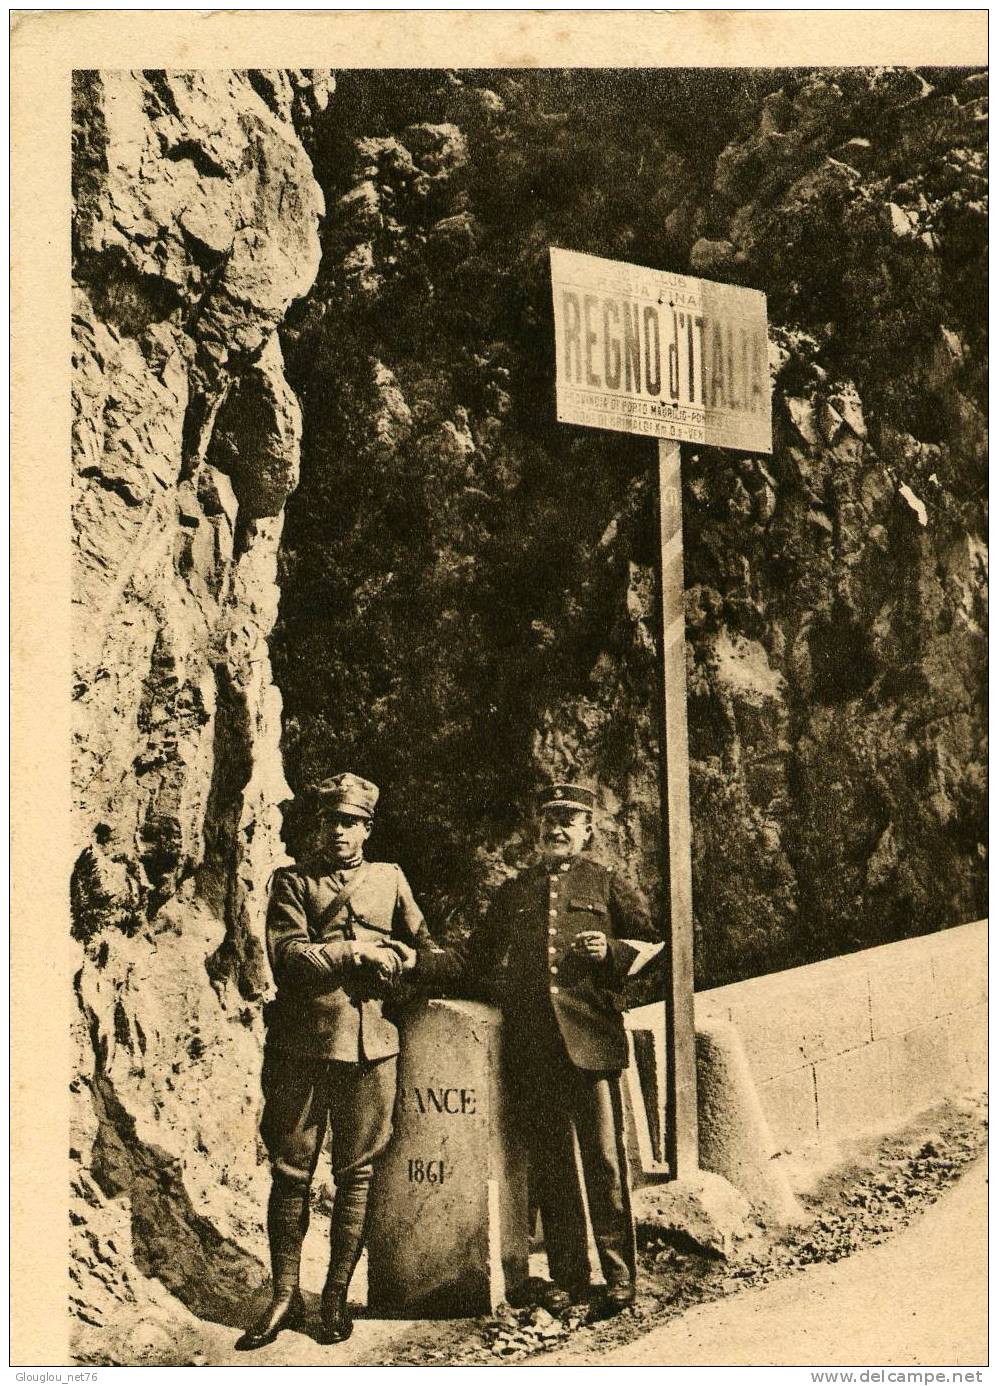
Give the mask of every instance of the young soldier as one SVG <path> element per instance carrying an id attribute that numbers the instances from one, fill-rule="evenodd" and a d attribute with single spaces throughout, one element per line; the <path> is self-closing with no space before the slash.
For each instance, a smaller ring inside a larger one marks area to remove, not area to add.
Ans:
<path id="1" fill-rule="evenodd" d="M 404 961 L 416 980 L 432 989 L 458 987 L 495 1000 L 503 1010 L 508 1079 L 528 1148 L 532 1182 L 540 1207 L 552 1283 L 542 1302 L 555 1314 L 590 1296 L 585 1208 L 572 1137 L 577 1136 L 593 1232 L 606 1285 L 604 1309 L 613 1314 L 634 1302 L 635 1246 L 624 1145 L 620 1076 L 629 1059 L 623 1019 L 623 983 L 662 949 L 632 891 L 611 871 L 583 855 L 591 840 L 595 791 L 579 785 L 554 783 L 540 795 L 539 863 L 501 886 L 484 920 L 464 947 L 435 953 L 406 953 Z"/>
<path id="2" fill-rule="evenodd" d="M 419 951 L 432 945 L 423 918 L 399 866 L 363 860 L 379 791 L 375 785 L 352 774 L 340 774 L 306 792 L 306 807 L 315 806 L 311 845 L 298 865 L 275 872 L 267 917 L 267 952 L 278 989 L 269 1009 L 263 1072 L 264 1106 L 261 1131 L 273 1168 L 267 1219 L 273 1278 L 272 1301 L 235 1346 L 244 1351 L 269 1344 L 284 1327 L 302 1325 L 303 1307 L 299 1286 L 301 1250 L 309 1218 L 309 1189 L 326 1131 L 330 1127 L 335 1194 L 332 1211 L 329 1271 L 321 1299 L 321 1342 L 342 1342 L 353 1330 L 347 1304 L 347 1289 L 363 1247 L 368 1197 L 375 1158 L 385 1149 L 391 1135 L 399 1042 L 396 1028 L 383 1013 L 383 1001 L 402 968 L 397 946 Z"/>

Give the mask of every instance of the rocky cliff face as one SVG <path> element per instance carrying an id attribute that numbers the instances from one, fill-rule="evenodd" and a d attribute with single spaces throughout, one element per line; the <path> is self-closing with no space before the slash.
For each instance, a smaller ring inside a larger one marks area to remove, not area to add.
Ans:
<path id="1" fill-rule="evenodd" d="M 107 1361 L 114 1340 L 124 1361 L 158 1360 L 189 1311 L 223 1319 L 263 1272 L 257 1256 L 260 1207 L 256 1132 L 260 1026 L 258 1001 L 267 984 L 260 916 L 269 872 L 283 857 L 278 804 L 288 794 L 279 753 L 281 701 L 273 682 L 267 640 L 277 612 L 276 565 L 286 499 L 297 481 L 302 416 L 285 376 L 277 329 L 291 303 L 309 290 L 318 268 L 322 197 L 298 133 L 326 104 L 333 84 L 318 72 L 190 74 L 79 73 L 74 90 L 74 243 L 75 827 L 78 855 L 72 881 L 73 930 L 79 946 L 79 1070 L 74 1080 L 72 1301 L 81 1360 Z"/>

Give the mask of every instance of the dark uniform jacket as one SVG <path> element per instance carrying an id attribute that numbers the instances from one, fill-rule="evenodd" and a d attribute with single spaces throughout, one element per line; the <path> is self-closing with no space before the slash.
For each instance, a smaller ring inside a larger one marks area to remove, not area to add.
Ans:
<path id="1" fill-rule="evenodd" d="M 364 862 L 354 869 L 330 875 L 311 876 L 299 867 L 280 868 L 274 875 L 268 911 L 266 934 L 268 955 L 277 986 L 277 999 L 267 1007 L 267 1050 L 272 1053 L 357 1063 L 385 1058 L 399 1053 L 398 1031 L 383 1011 L 386 988 L 374 978 L 370 968 L 357 963 L 351 943 L 396 937 L 420 950 L 432 946 L 425 922 L 400 867 L 390 863 Z M 348 900 L 335 910 L 329 909 L 348 880 L 355 886 Z"/>
<path id="2" fill-rule="evenodd" d="M 529 1061 L 532 1037 L 554 1017 L 571 1061 L 579 1068 L 596 1071 L 622 1070 L 629 1061 L 623 1018 L 625 978 L 646 951 L 647 942 L 661 943 L 633 892 L 608 869 L 584 856 L 564 863 L 531 867 L 501 886 L 484 920 L 464 945 L 441 952 L 420 954 L 415 979 L 424 984 L 465 991 L 496 1003 L 503 1010 L 510 1053 Z M 572 953 L 570 948 L 577 933 L 598 930 L 608 935 L 608 955 L 601 963 Z"/>

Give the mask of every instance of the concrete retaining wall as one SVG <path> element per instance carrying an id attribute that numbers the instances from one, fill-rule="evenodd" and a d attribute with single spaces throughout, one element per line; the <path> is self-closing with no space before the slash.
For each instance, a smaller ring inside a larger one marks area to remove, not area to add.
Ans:
<path id="1" fill-rule="evenodd" d="M 696 997 L 697 1028 L 729 1019 L 741 1037 L 764 1112 L 778 1149 L 792 1150 L 869 1131 L 882 1130 L 945 1097 L 985 1088 L 987 1059 L 987 921 L 978 922 L 700 993 Z"/>

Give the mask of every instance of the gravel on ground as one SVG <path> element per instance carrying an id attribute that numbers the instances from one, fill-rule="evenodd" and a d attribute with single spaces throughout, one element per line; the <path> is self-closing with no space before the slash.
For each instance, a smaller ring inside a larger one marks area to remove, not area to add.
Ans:
<path id="1" fill-rule="evenodd" d="M 639 1288 L 635 1305 L 615 1317 L 603 1320 L 581 1307 L 558 1320 L 539 1308 L 501 1308 L 491 1316 L 471 1319 L 409 1321 L 366 1318 L 360 1308 L 352 1338 L 333 1348 L 315 1341 L 315 1324 L 302 1332 L 285 1331 L 268 1347 L 249 1355 L 234 1352 L 237 1330 L 209 1321 L 178 1330 L 168 1358 L 148 1359 L 150 1365 L 474 1365 L 571 1360 L 647 1361 L 637 1340 L 680 1324 L 697 1309 L 805 1275 L 809 1267 L 832 1265 L 893 1238 L 957 1180 L 986 1146 L 986 1108 L 983 1099 L 963 1099 L 934 1108 L 891 1135 L 855 1144 L 800 1197 L 810 1215 L 808 1223 L 772 1238 L 760 1231 L 737 1259 L 723 1261 L 691 1245 L 678 1245 L 657 1230 L 639 1228 Z M 306 1302 L 312 1320 L 317 1320 L 318 1297 L 309 1286 L 321 1284 L 322 1239 L 318 1226 L 305 1264 Z M 110 1342 L 105 1363 L 126 1360 Z M 891 1314 L 895 1307 L 886 1301 L 872 1311 Z"/>

